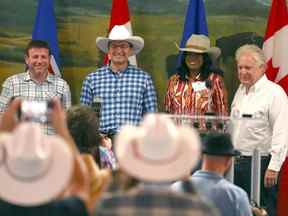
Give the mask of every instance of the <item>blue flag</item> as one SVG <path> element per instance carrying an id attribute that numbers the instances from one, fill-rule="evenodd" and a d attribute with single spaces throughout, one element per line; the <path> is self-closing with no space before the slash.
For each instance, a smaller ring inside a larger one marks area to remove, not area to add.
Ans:
<path id="1" fill-rule="evenodd" d="M 56 20 L 54 12 L 54 0 L 39 0 L 36 18 L 35 20 L 33 32 L 32 37 L 33 40 L 43 40 L 47 42 L 48 42 L 52 54 L 51 59 L 49 71 L 53 74 L 60 76 L 61 76 L 59 68 L 60 64 L 59 51 L 57 35 L 56 22 Z"/>
<path id="2" fill-rule="evenodd" d="M 205 7 L 203 0 L 190 0 L 186 12 L 186 14 L 182 38 L 180 45 L 181 48 L 185 47 L 186 42 L 192 34 L 203 34 L 208 36 L 208 30 L 206 18 Z M 181 51 L 178 56 L 178 58 L 177 65 L 180 66 L 181 62 L 180 63 L 181 59 L 182 53 Z"/>

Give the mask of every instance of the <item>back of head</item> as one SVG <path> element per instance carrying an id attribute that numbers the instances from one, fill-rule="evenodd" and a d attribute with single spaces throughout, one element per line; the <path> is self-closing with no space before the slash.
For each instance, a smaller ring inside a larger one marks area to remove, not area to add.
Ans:
<path id="1" fill-rule="evenodd" d="M 207 155 L 218 156 L 235 156 L 240 155 L 240 152 L 234 148 L 231 138 L 230 134 L 226 133 L 211 133 L 204 137 L 202 147 L 202 153 Z"/>
<path id="2" fill-rule="evenodd" d="M 96 151 L 96 161 L 99 167 L 100 165 L 100 158 L 99 147 L 100 135 L 98 131 L 99 125 L 99 120 L 97 116 L 94 111 L 90 107 L 83 105 L 72 106 L 72 107 L 68 109 L 67 114 L 67 120 L 68 128 L 78 148 L 81 153 L 91 153 Z"/>
<path id="3" fill-rule="evenodd" d="M 116 138 L 115 148 L 120 168 L 122 169 L 130 175 L 140 180 L 152 182 L 166 182 L 176 180 L 188 175 L 197 162 L 199 157 L 199 152 L 200 144 L 199 137 L 196 131 L 190 128 L 175 126 L 171 119 L 167 116 L 163 114 L 149 114 L 145 116 L 143 121 L 139 127 L 131 126 L 127 126 L 123 127 Z"/>

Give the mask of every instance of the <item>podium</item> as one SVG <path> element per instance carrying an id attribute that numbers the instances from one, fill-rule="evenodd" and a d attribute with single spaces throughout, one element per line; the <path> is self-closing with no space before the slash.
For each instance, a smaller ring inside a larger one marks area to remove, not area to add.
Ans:
<path id="1" fill-rule="evenodd" d="M 201 139 L 210 133 L 229 133 L 233 137 L 233 124 L 238 121 L 264 121 L 260 118 L 258 116 L 254 116 L 250 114 L 244 114 L 241 116 L 237 115 L 229 116 L 205 115 L 173 115 L 167 114 L 173 121 L 177 125 L 192 127 L 199 131 Z M 252 154 L 251 167 L 251 190 L 250 199 L 260 205 L 260 192 L 261 170 L 261 155 L 260 150 L 256 147 L 255 149 L 251 149 Z M 228 180 L 233 183 L 234 181 L 234 157 L 231 167 L 229 171 L 225 177 Z"/>
<path id="2" fill-rule="evenodd" d="M 231 135 L 232 129 L 231 118 L 228 116 L 217 116 L 213 114 L 209 114 L 205 115 L 169 115 L 170 119 L 174 120 L 173 121 L 176 125 L 180 125 L 187 126 L 195 128 L 199 132 L 201 136 L 206 135 L 204 134 L 212 132 L 217 133 L 230 133 Z"/>

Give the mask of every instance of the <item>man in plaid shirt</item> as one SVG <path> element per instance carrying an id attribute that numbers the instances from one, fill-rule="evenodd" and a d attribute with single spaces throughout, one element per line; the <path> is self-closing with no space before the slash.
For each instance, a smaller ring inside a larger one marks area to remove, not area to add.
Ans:
<path id="1" fill-rule="evenodd" d="M 59 97 L 65 109 L 71 106 L 71 96 L 70 89 L 66 81 L 60 78 L 49 73 L 48 69 L 50 64 L 51 52 L 48 43 L 44 41 L 38 40 L 31 40 L 26 48 L 25 55 L 25 62 L 27 66 L 28 70 L 23 73 L 17 74 L 7 78 L 4 82 L 2 86 L 2 91 L 0 97 L 0 113 L 4 112 L 10 100 L 15 97 L 19 97 L 24 100 L 35 101 L 48 101 L 55 97 Z M 43 123 L 43 129 L 44 133 L 49 134 L 54 134 L 54 129 L 47 124 L 49 123 Z"/>
<path id="2" fill-rule="evenodd" d="M 128 123 L 136 125 L 141 121 L 144 114 L 150 112 L 157 112 L 157 103 L 155 90 L 150 75 L 135 66 L 130 65 L 128 58 L 139 53 L 144 46 L 144 42 L 142 38 L 137 36 L 131 36 L 125 26 L 115 26 L 111 31 L 108 38 L 102 37 L 98 37 L 96 40 L 96 44 L 99 49 L 105 53 L 107 53 L 111 64 L 102 67 L 87 76 L 83 83 L 80 101 L 82 104 L 92 106 L 93 101 L 100 101 L 101 103 L 100 132 L 111 137 L 117 132 L 123 124 Z"/>

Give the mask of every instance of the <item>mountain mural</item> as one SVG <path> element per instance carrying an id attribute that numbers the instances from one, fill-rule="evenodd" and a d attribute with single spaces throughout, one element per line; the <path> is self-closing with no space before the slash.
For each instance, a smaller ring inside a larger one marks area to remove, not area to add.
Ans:
<path id="1" fill-rule="evenodd" d="M 268 8 L 269 0 L 205 0 L 206 12 L 208 16 L 217 15 L 236 15 L 258 17 L 266 17 L 268 13 Z M 0 17 L 0 24 L 2 28 L 11 27 L 16 27 L 19 31 L 23 26 L 23 32 L 32 30 L 24 26 L 29 26 L 32 28 L 31 23 L 34 22 L 38 0 L 13 0 L 13 5 L 10 0 L 0 0 L 0 6 L 1 10 Z M 86 0 L 82 1 L 76 0 L 54 0 L 55 6 L 55 10 L 57 19 L 63 17 L 86 16 L 109 15 L 111 7 L 112 0 Z M 130 11 L 134 14 L 174 15 L 184 16 L 188 2 L 188 0 L 129 0 Z"/>

